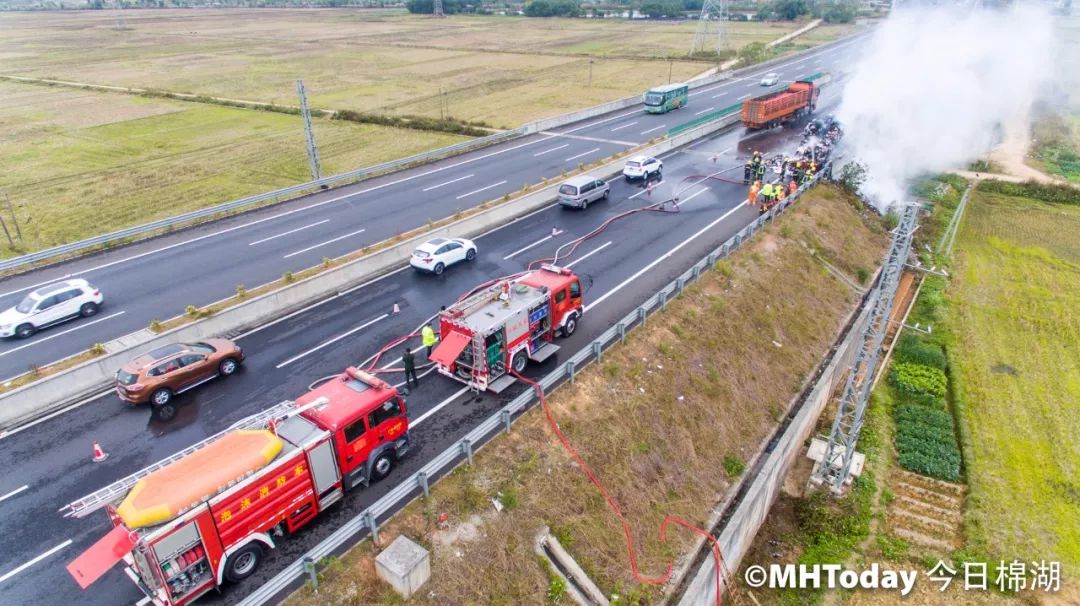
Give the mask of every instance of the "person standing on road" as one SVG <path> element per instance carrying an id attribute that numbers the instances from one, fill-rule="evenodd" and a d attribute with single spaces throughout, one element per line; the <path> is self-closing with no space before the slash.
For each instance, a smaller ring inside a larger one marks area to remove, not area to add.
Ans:
<path id="1" fill-rule="evenodd" d="M 749 190 L 748 195 L 747 201 L 750 206 L 756 206 L 756 202 L 759 190 L 761 186 L 759 181 L 755 181 Z"/>
<path id="2" fill-rule="evenodd" d="M 415 368 L 414 354 L 412 353 L 410 348 L 406 347 L 402 358 L 402 362 L 404 367 L 406 382 L 406 386 L 410 386 L 414 383 L 418 387 L 419 383 Z"/>
<path id="3" fill-rule="evenodd" d="M 430 358 L 433 348 L 437 341 L 437 339 L 434 330 L 429 323 L 422 328 L 421 332 L 422 342 L 427 352 L 427 357 Z"/>

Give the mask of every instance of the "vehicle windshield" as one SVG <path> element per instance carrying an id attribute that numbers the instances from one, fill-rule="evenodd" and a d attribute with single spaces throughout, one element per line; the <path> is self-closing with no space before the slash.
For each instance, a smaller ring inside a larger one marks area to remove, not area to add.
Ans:
<path id="1" fill-rule="evenodd" d="M 15 308 L 19 313 L 23 313 L 25 314 L 30 312 L 38 301 L 39 300 L 29 296 L 26 296 Z"/>
<path id="2" fill-rule="evenodd" d="M 216 352 L 216 349 L 212 346 L 206 343 L 202 342 L 190 344 L 187 347 L 192 351 L 197 353 L 208 354 Z"/>
<path id="3" fill-rule="evenodd" d="M 566 195 L 577 195 L 577 187 L 570 185 L 562 185 L 559 190 L 559 193 Z"/>
<path id="4" fill-rule="evenodd" d="M 116 374 L 117 382 L 123 385 L 131 385 L 135 383 L 138 378 L 137 374 L 130 373 L 123 370 L 118 370 Z"/>
<path id="5" fill-rule="evenodd" d="M 664 98 L 662 94 L 652 93 L 646 93 L 644 103 L 647 105 L 661 105 Z"/>

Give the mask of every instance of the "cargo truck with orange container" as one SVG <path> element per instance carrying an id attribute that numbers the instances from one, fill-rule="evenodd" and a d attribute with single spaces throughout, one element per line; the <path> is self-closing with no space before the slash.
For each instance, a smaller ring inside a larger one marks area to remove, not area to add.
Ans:
<path id="1" fill-rule="evenodd" d="M 744 100 L 741 109 L 741 121 L 748 129 L 767 129 L 775 127 L 789 120 L 800 118 L 811 113 L 815 110 L 821 86 L 814 81 L 800 80 L 792 83 L 784 90 Z"/>
<path id="2" fill-rule="evenodd" d="M 302 528 L 352 488 L 384 478 L 409 448 L 409 427 L 404 401 L 394 387 L 367 373 L 350 368 L 294 401 L 287 401 L 236 423 L 229 429 L 62 508 L 66 517 L 83 517 L 104 508 L 115 528 L 66 567 L 84 589 L 123 559 L 125 573 L 156 606 L 183 606 L 225 583 L 241 581 L 254 573 L 267 550 L 274 548 L 277 540 Z"/>

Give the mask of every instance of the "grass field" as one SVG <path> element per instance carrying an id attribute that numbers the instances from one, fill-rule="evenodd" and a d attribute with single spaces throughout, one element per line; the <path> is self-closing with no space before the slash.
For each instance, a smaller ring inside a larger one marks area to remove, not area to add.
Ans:
<path id="1" fill-rule="evenodd" d="M 83 238 L 103 232 L 310 180 L 302 122 L 298 116 L 113 94 L 0 82 L 0 191 L 11 196 L 28 249 L 37 249 Z M 464 137 L 328 120 L 315 120 L 323 174 L 335 174 L 457 142 Z M 6 240 L 0 238 L 0 254 L 13 254 Z"/>
<path id="2" fill-rule="evenodd" d="M 437 21 L 400 12 L 361 10 L 151 10 L 124 12 L 127 29 L 119 32 L 109 11 L 83 11 L 64 13 L 0 13 L 0 72 L 11 74 L 192 93 L 295 105 L 295 79 L 304 78 L 313 106 L 387 113 L 439 116 L 443 93 L 451 116 L 506 127 L 641 92 L 668 79 L 669 63 L 659 58 L 685 59 L 696 25 L 688 22 L 457 16 Z M 798 28 L 800 24 L 731 23 L 728 34 L 731 49 L 756 41 L 768 42 Z M 682 80 L 711 66 L 705 63 L 677 60 L 670 67 L 673 80 Z M 830 26 L 812 34 L 817 43 L 835 37 L 848 28 Z M 587 86 L 590 59 L 594 60 L 592 86 Z"/>
<path id="3" fill-rule="evenodd" d="M 1051 204 L 978 192 L 972 198 L 957 239 L 957 268 L 949 291 L 950 325 L 954 340 L 949 353 L 959 420 L 966 438 L 965 451 L 970 493 L 967 516 L 967 539 L 976 552 L 993 558 L 1062 561 L 1062 579 L 1073 578 L 1080 570 L 1080 440 L 1080 288 L 1080 207 Z"/>
<path id="4" fill-rule="evenodd" d="M 880 224 L 859 214 L 837 189 L 821 187 L 729 260 L 725 260 L 615 348 L 550 397 L 551 408 L 558 425 L 617 502 L 630 527 L 642 575 L 662 574 L 668 561 L 681 562 L 696 536 L 673 525 L 664 544 L 657 529 L 667 513 L 704 526 L 719 499 L 732 487 L 831 342 L 859 297 L 809 253 L 805 243 L 813 240 L 816 251 L 842 267 L 872 267 L 883 255 L 886 237 Z M 410 601 L 421 604 L 543 604 L 557 591 L 533 553 L 533 536 L 546 524 L 605 593 L 622 595 L 621 604 L 659 604 L 662 588 L 637 583 L 631 573 L 622 528 L 602 496 L 557 442 L 542 411 L 537 408 L 477 455 L 474 467 L 461 468 L 432 488 L 432 498 L 411 505 L 379 530 L 383 547 L 401 533 L 432 549 L 432 580 Z M 380 603 L 391 594 L 374 579 L 371 543 L 366 543 L 330 569 L 334 582 L 321 584 L 318 596 L 302 591 L 291 604 Z M 491 499 L 497 496 L 506 509 L 496 514 Z M 436 519 L 448 513 L 448 527 L 441 529 Z"/>

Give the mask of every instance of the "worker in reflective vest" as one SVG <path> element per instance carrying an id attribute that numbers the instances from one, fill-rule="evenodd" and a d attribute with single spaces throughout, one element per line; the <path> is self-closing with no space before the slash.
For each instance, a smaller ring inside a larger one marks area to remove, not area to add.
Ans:
<path id="1" fill-rule="evenodd" d="M 789 195 L 791 195 L 795 194 L 798 188 L 798 183 L 793 178 L 789 185 Z"/>
<path id="2" fill-rule="evenodd" d="M 430 325 L 425 325 L 421 331 L 422 343 L 426 348 L 428 357 L 430 358 L 433 348 L 437 340 L 434 331 Z"/>
<path id="3" fill-rule="evenodd" d="M 756 205 L 756 200 L 761 186 L 759 181 L 755 181 L 751 187 L 749 191 L 747 200 L 749 205 L 754 206 Z"/>

